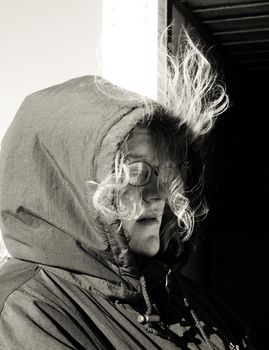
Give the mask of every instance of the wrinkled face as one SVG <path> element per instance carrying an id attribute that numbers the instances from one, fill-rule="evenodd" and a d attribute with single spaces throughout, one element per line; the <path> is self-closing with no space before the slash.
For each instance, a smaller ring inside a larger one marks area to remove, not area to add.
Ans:
<path id="1" fill-rule="evenodd" d="M 135 193 L 141 190 L 142 204 L 143 209 L 138 218 L 134 219 L 122 219 L 122 226 L 125 234 L 129 241 L 129 245 L 132 251 L 138 254 L 149 256 L 153 256 L 156 255 L 160 247 L 160 228 L 165 204 L 165 200 L 160 194 L 160 182 L 156 173 L 152 171 L 147 184 L 138 187 L 129 184 L 126 191 L 124 193 L 124 197 L 129 198 L 136 198 Z M 145 162 L 151 166 L 155 167 L 159 167 L 163 160 L 159 159 L 157 149 L 153 142 L 153 138 L 148 129 L 136 128 L 130 140 L 125 145 L 125 154 L 128 164 L 139 161 Z"/>

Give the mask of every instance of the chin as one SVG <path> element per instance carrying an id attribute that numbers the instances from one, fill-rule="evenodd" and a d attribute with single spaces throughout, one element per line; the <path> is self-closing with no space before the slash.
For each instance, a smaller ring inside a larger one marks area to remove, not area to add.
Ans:
<path id="1" fill-rule="evenodd" d="M 160 246 L 159 239 L 158 242 L 153 242 L 145 243 L 145 245 L 143 247 L 143 252 L 140 253 L 142 254 L 149 257 L 153 257 L 158 253 Z"/>
<path id="2" fill-rule="evenodd" d="M 155 250 L 152 250 L 144 252 L 143 256 L 144 255 L 150 257 L 154 257 L 158 252 L 159 249 Z"/>

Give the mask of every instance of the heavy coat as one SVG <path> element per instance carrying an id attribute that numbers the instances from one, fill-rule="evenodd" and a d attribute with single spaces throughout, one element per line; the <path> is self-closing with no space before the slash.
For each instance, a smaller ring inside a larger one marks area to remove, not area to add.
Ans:
<path id="1" fill-rule="evenodd" d="M 243 349 L 242 341 L 246 334 L 245 328 L 229 310 L 213 296 L 180 273 L 180 264 L 156 259 L 147 259 L 139 269 L 123 232 L 108 228 L 102 223 L 92 203 L 92 192 L 87 180 L 99 181 L 112 171 L 115 154 L 124 137 L 139 121 L 147 119 L 150 105 L 150 118 L 163 118 L 172 123 L 173 118 L 155 102 L 138 102 L 138 96 L 127 92 L 122 99 L 111 84 L 97 77 L 86 76 L 34 93 L 25 99 L 3 141 L 1 152 L 1 227 L 6 245 L 12 257 L 0 270 L 0 350 L 91 349 L 210 349 L 192 315 L 192 309 L 199 319 L 199 323 L 216 349 Z M 137 318 L 146 313 L 160 316 L 160 321 L 139 323 Z M 96 79 L 102 82 L 102 88 L 96 83 Z"/>

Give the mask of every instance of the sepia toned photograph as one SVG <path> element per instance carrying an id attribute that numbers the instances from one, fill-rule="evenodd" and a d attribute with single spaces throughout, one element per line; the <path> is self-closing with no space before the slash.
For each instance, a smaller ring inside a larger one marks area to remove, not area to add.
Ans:
<path id="1" fill-rule="evenodd" d="M 268 350 L 267 333 L 269 329 L 268 277 L 269 273 L 268 199 L 269 195 L 268 137 L 269 25 L 269 1 L 245 0 L 0 0 L 0 252 L 0 350 Z"/>

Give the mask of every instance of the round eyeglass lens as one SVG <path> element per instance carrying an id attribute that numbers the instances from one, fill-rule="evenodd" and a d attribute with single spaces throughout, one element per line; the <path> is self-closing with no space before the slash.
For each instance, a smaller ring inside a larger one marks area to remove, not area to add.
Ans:
<path id="1" fill-rule="evenodd" d="M 129 171 L 129 183 L 132 185 L 137 186 L 141 186 L 145 185 L 148 181 L 150 176 L 151 170 L 150 166 L 147 163 L 143 162 L 134 162 L 134 163 L 128 165 Z"/>
<path id="2" fill-rule="evenodd" d="M 174 162 L 170 161 L 164 161 L 159 168 L 159 178 L 162 182 L 166 184 L 171 182 L 175 177 L 176 173 L 176 167 Z"/>

